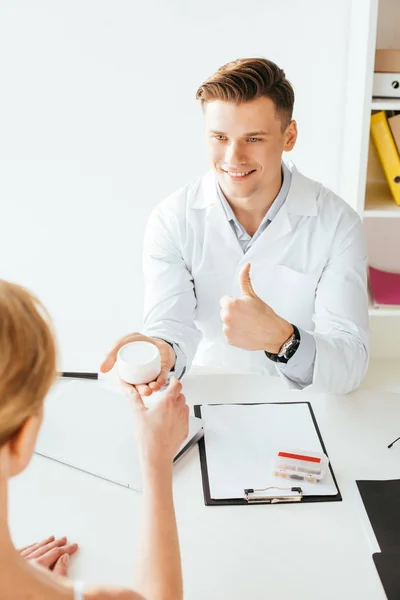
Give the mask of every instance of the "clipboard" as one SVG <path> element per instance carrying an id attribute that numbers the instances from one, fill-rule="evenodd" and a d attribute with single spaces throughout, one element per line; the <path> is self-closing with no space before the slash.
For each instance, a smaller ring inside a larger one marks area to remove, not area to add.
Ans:
<path id="1" fill-rule="evenodd" d="M 210 405 L 194 405 L 194 415 L 205 420 L 205 436 L 199 443 L 200 461 L 205 506 L 241 505 L 246 506 L 257 504 L 281 504 L 342 501 L 342 497 L 331 465 L 329 462 L 328 472 L 330 479 L 333 483 L 335 493 L 322 495 L 317 490 L 321 483 L 307 484 L 315 487 L 316 493 L 303 493 L 302 482 L 282 479 L 282 484 L 269 486 L 269 473 L 271 469 L 266 459 L 264 486 L 254 486 L 264 490 L 248 489 L 243 485 L 243 495 L 238 494 L 221 498 L 214 497 L 211 491 L 209 467 L 207 459 L 207 431 L 211 431 L 207 425 L 207 418 L 204 414 L 208 407 L 220 407 L 221 412 L 225 406 L 230 407 L 238 406 L 243 407 L 284 406 L 290 407 L 294 405 L 308 408 L 305 416 L 309 421 L 309 427 L 313 427 L 315 438 L 323 452 L 328 456 L 311 404 L 307 402 L 289 402 L 281 403 L 277 402 L 273 403 L 214 404 Z M 249 501 L 248 491 L 254 492 L 261 491 L 265 493 L 261 496 L 253 497 L 253 501 Z"/>

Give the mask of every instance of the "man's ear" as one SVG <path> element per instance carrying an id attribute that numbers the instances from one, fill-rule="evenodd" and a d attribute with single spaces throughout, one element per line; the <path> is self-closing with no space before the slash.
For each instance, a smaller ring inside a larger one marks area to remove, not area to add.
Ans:
<path id="1" fill-rule="evenodd" d="M 19 429 L 7 443 L 8 449 L 9 474 L 11 477 L 19 474 L 28 466 L 34 451 L 37 437 L 43 417 L 43 410 L 41 409 L 40 413 L 36 415 L 28 417 L 24 422 Z"/>
<path id="2" fill-rule="evenodd" d="M 297 128 L 297 124 L 295 120 L 292 120 L 287 127 L 284 133 L 284 145 L 283 150 L 286 152 L 290 152 L 295 145 L 297 138 L 298 133 Z"/>

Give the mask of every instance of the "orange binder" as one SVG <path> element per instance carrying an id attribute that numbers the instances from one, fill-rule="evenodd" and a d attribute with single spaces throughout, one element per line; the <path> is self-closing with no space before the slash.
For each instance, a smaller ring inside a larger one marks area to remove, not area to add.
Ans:
<path id="1" fill-rule="evenodd" d="M 371 134 L 381 163 L 395 202 L 400 206 L 400 157 L 386 117 L 385 111 L 381 111 L 371 116 Z"/>

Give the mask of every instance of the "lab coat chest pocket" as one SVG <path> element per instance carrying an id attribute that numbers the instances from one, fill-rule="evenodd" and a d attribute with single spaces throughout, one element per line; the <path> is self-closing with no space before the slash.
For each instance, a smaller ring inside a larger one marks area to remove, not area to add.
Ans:
<path id="1" fill-rule="evenodd" d="M 315 298 L 318 281 L 320 276 L 319 272 L 315 272 L 305 273 L 297 271 L 284 265 L 275 265 L 271 271 L 269 277 L 257 279 L 255 287 L 256 292 L 263 301 L 270 305 L 278 315 L 299 326 L 305 328 L 309 328 L 313 322 L 311 318 L 314 313 Z"/>

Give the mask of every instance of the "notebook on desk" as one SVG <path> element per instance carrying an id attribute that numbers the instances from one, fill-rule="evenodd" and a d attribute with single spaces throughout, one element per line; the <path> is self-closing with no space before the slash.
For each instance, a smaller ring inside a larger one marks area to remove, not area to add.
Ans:
<path id="1" fill-rule="evenodd" d="M 274 475 L 273 460 L 277 453 L 288 448 L 299 448 L 311 452 L 321 452 L 327 454 L 311 405 L 306 402 L 294 403 L 240 404 L 205 405 L 195 406 L 195 415 L 204 419 L 205 434 L 199 445 L 205 505 L 250 504 L 257 498 L 257 503 L 273 503 L 297 501 L 307 502 L 340 501 L 342 498 L 331 465 L 323 480 L 317 483 L 284 479 Z M 257 490 L 257 496 L 245 495 L 248 489 Z"/>
<path id="2" fill-rule="evenodd" d="M 105 389 L 95 382 L 73 380 L 65 381 L 56 382 L 46 399 L 44 411 L 44 419 L 35 450 L 38 454 L 118 484 L 138 491 L 142 490 L 141 475 L 138 448 L 133 429 L 133 412 L 128 399 L 124 394 Z M 203 436 L 202 421 L 194 417 L 190 417 L 189 434 L 175 457 L 175 462 Z"/>

